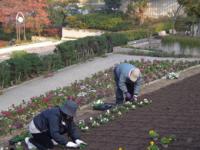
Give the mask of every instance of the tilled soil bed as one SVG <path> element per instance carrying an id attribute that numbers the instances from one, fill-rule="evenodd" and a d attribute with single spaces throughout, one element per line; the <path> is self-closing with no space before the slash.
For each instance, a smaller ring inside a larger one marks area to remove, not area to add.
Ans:
<path id="1" fill-rule="evenodd" d="M 151 99 L 154 102 L 149 106 L 130 111 L 114 121 L 100 127 L 92 129 L 86 133 L 82 133 L 82 138 L 89 144 L 86 150 L 118 150 L 119 147 L 121 147 L 125 150 L 146 150 L 149 144 L 150 138 L 149 140 L 148 132 L 150 129 L 154 129 L 162 136 L 174 134 L 177 138 L 175 142 L 168 147 L 168 150 L 200 150 L 200 73 L 175 84 L 168 86 L 159 90 L 143 96 L 143 98 Z"/>

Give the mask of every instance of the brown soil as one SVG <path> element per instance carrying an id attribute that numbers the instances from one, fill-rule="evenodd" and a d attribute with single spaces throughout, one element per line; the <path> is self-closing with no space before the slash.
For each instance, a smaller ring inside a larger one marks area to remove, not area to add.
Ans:
<path id="1" fill-rule="evenodd" d="M 153 102 L 150 106 L 137 109 L 126 114 L 116 120 L 109 123 L 98 128 L 93 129 L 86 133 L 82 133 L 82 138 L 89 144 L 86 150 L 118 150 L 119 147 L 121 147 L 125 150 L 145 150 L 147 147 L 150 140 L 148 136 L 148 132 L 150 129 L 154 129 L 159 132 L 161 136 L 175 134 L 177 139 L 173 144 L 169 146 L 168 150 L 200 150 L 200 109 L 200 74 L 191 77 L 183 80 L 183 81 L 176 84 L 172 84 L 157 91 L 142 96 L 143 98 L 145 97 L 149 98 L 153 100 Z"/>

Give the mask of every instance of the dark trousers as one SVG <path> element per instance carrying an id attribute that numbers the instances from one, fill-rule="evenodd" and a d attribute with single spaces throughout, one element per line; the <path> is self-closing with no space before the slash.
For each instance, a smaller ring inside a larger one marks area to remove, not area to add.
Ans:
<path id="1" fill-rule="evenodd" d="M 42 132 L 44 133 L 32 134 L 32 139 L 31 137 L 29 141 L 34 145 L 38 148 L 36 149 L 42 150 L 53 149 L 54 146 L 52 140 L 51 142 L 51 138 L 48 133 L 49 132 Z"/>
<path id="2" fill-rule="evenodd" d="M 114 77 L 116 85 L 116 92 L 115 90 L 116 98 L 116 104 L 122 104 L 124 100 L 126 100 L 124 97 L 123 92 L 119 87 L 119 83 L 118 85 L 119 81 L 119 78 L 117 77 L 116 68 L 115 66 L 114 73 Z M 133 96 L 134 94 L 134 83 L 126 83 L 126 86 L 129 93 Z"/>

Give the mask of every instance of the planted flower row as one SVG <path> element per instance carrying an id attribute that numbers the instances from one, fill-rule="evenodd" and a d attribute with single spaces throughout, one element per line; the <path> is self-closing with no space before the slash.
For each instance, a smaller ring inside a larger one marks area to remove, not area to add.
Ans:
<path id="1" fill-rule="evenodd" d="M 51 91 L 45 94 L 38 97 L 34 97 L 28 102 L 23 101 L 22 105 L 16 106 L 12 105 L 12 108 L 7 111 L 2 111 L 0 118 L 0 136 L 10 133 L 14 130 L 19 129 L 23 129 L 33 116 L 45 109 L 53 106 L 60 105 L 67 99 L 72 99 L 77 102 L 80 106 L 86 104 L 90 103 L 96 100 L 113 96 L 114 94 L 114 87 L 115 85 L 113 77 L 113 68 L 108 69 L 108 70 L 94 74 L 91 78 L 87 78 L 84 80 L 74 83 L 69 86 Z M 154 62 L 141 60 L 142 61 L 134 61 L 128 62 L 135 65 L 140 68 L 143 75 L 144 83 L 147 83 L 156 79 L 160 78 L 164 76 L 170 72 L 176 72 L 195 65 L 199 64 L 199 61 L 189 62 L 152 61 Z"/>
<path id="2" fill-rule="evenodd" d="M 99 127 L 100 125 L 105 124 L 123 115 L 123 113 L 125 113 L 131 110 L 135 110 L 137 108 L 141 107 L 146 106 L 152 103 L 152 100 L 149 100 L 145 98 L 145 99 L 142 100 L 137 102 L 127 102 L 122 105 L 118 105 L 111 109 L 108 109 L 105 113 L 101 114 L 98 116 L 94 118 L 92 117 L 89 118 L 89 120 L 80 120 L 78 124 L 78 128 L 79 127 L 81 131 L 87 131 L 91 128 Z M 98 101 L 94 103 L 98 105 L 101 104 L 103 103 L 98 100 Z"/>
<path id="3" fill-rule="evenodd" d="M 110 110 L 108 110 L 104 113 L 94 118 L 90 117 L 87 121 L 83 120 L 81 120 L 78 122 L 78 126 L 81 130 L 82 131 L 87 131 L 91 128 L 99 127 L 100 125 L 105 124 L 123 115 L 123 113 L 125 113 L 131 110 L 135 110 L 137 108 L 141 107 L 146 106 L 152 103 L 152 101 L 147 99 L 144 99 L 144 100 L 136 102 L 126 102 L 126 103 L 122 105 L 116 106 Z M 16 150 L 18 150 L 21 148 L 23 149 L 21 142 L 23 142 L 26 136 L 27 137 L 31 135 L 26 131 L 25 132 L 12 138 L 9 142 L 10 143 L 14 146 Z M 93 103 L 98 105 L 100 104 L 103 104 L 104 102 L 100 100 L 98 100 Z"/>
<path id="4" fill-rule="evenodd" d="M 151 139 L 150 143 L 148 144 L 150 144 L 147 149 L 148 150 L 160 150 L 160 148 L 158 147 L 168 148 L 169 145 L 176 140 L 176 136 L 175 135 L 171 135 L 160 137 L 160 135 L 154 130 L 150 130 L 149 132 L 149 136 Z"/>

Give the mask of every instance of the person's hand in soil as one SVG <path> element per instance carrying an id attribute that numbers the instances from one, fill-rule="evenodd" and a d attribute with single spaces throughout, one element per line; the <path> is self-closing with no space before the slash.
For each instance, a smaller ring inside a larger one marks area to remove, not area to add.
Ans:
<path id="1" fill-rule="evenodd" d="M 132 95 L 128 92 L 126 93 L 125 94 L 125 98 L 128 102 L 129 101 L 132 99 Z"/>

